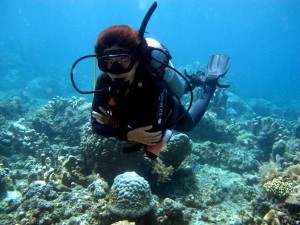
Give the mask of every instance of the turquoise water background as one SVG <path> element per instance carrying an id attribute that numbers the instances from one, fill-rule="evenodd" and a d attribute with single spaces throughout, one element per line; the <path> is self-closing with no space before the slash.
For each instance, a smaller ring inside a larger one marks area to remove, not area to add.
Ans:
<path id="1" fill-rule="evenodd" d="M 300 64 L 300 0 L 158 0 L 158 7 L 149 22 L 146 36 L 155 38 L 168 47 L 173 57 L 172 61 L 177 68 L 196 62 L 206 63 L 211 54 L 220 53 L 228 54 L 232 60 L 232 65 L 226 79 L 232 86 L 231 90 L 245 99 L 262 98 L 281 106 L 299 106 L 300 94 L 299 86 L 300 82 L 299 68 Z M 77 95 L 69 80 L 70 67 L 75 60 L 83 55 L 92 54 L 94 45 L 99 32 L 111 25 L 120 24 L 128 24 L 137 30 L 145 14 L 153 1 L 145 0 L 11 0 L 0 0 L 0 44 L 1 48 L 0 59 L 0 80 L 1 97 L 26 91 L 30 87 L 30 96 L 41 97 L 50 99 L 55 95 L 68 96 Z M 79 80 L 90 83 L 92 79 L 80 76 Z M 35 87 L 40 88 L 32 88 L 34 82 Z"/>

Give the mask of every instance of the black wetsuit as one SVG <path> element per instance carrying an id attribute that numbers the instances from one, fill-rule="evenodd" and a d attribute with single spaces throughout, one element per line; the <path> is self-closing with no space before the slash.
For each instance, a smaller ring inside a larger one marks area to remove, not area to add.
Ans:
<path id="1" fill-rule="evenodd" d="M 120 88 L 114 88 L 115 84 L 107 74 L 103 74 L 97 78 L 96 90 L 102 90 L 101 92 L 95 93 L 93 101 L 92 110 L 101 113 L 98 107 L 101 106 L 105 109 L 110 112 L 112 116 L 120 122 L 119 126 L 115 128 L 107 125 L 99 124 L 92 116 L 91 118 L 93 131 L 105 137 L 115 137 L 121 140 L 127 140 L 127 135 L 128 131 L 144 126 L 153 125 L 153 128 L 149 131 L 165 131 L 168 127 L 180 132 L 184 132 L 192 130 L 203 116 L 216 87 L 205 87 L 200 97 L 193 105 L 190 111 L 183 118 L 178 121 L 176 120 L 186 111 L 178 99 L 167 86 L 163 79 L 156 78 L 146 71 L 142 71 L 139 69 L 136 73 L 135 78 L 129 88 L 128 94 L 125 97 L 124 93 L 117 93 Z M 125 86 L 125 91 L 128 89 Z"/>
<path id="2" fill-rule="evenodd" d="M 115 128 L 107 125 L 99 124 L 92 116 L 92 126 L 94 131 L 102 136 L 119 138 L 121 140 L 126 140 L 127 132 L 136 128 L 151 125 L 154 127 L 149 131 L 164 131 L 166 128 L 166 124 L 172 114 L 173 102 L 173 95 L 168 91 L 168 87 L 165 82 L 161 79 L 156 78 L 146 71 L 137 70 L 134 80 L 130 86 L 131 87 L 115 87 L 116 85 L 109 77 L 107 74 L 103 74 L 97 78 L 96 90 L 102 90 L 101 92 L 94 95 L 92 110 L 101 113 L 98 107 L 101 106 L 105 109 L 110 112 L 112 116 L 120 122 L 119 126 Z M 126 95 L 118 92 L 128 92 Z"/>

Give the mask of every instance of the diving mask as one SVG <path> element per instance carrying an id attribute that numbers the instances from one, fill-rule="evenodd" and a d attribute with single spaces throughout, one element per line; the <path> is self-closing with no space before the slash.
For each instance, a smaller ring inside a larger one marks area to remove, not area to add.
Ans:
<path id="1" fill-rule="evenodd" d="M 119 75 L 131 71 L 136 61 L 136 57 L 133 56 L 129 51 L 125 50 L 111 50 L 104 52 L 103 56 L 97 57 L 98 62 L 98 66 L 101 71 L 110 73 L 115 75 Z"/>

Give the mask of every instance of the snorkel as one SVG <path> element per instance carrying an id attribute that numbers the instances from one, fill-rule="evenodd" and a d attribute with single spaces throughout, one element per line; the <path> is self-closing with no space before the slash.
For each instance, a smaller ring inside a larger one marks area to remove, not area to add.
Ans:
<path id="1" fill-rule="evenodd" d="M 158 2 L 154 1 L 150 8 L 148 10 L 141 24 L 139 31 L 139 38 L 141 42 L 143 42 L 145 31 L 148 23 L 153 13 L 157 7 L 157 3 Z"/>
<path id="2" fill-rule="evenodd" d="M 168 54 L 168 52 L 165 52 L 167 59 L 168 57 L 168 62 L 164 62 L 153 57 L 151 57 L 151 60 L 158 62 L 161 65 L 163 65 L 162 68 L 167 68 L 172 70 L 176 73 L 181 77 L 183 78 L 183 79 L 186 83 L 190 91 L 190 101 L 189 106 L 187 109 L 176 121 L 169 125 L 169 127 L 172 127 L 174 125 L 187 114 L 190 109 L 192 105 L 193 99 L 193 93 L 192 88 L 189 82 L 185 76 L 180 72 L 173 67 L 168 64 L 170 58 L 171 58 Z M 148 10 L 141 24 L 139 31 L 139 38 L 141 42 L 142 44 L 143 42 L 144 36 L 147 25 L 153 13 L 157 7 L 157 3 L 155 0 Z M 157 50 L 161 51 L 160 49 Z"/>

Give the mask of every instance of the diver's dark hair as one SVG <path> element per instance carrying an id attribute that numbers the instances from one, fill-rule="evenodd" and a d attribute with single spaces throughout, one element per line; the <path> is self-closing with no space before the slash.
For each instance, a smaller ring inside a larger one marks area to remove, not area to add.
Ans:
<path id="1" fill-rule="evenodd" d="M 121 48 L 127 49 L 128 50 L 138 58 L 144 57 L 146 55 L 147 47 L 147 43 L 145 39 L 141 40 L 140 40 L 138 32 L 126 25 L 116 25 L 108 28 L 101 32 L 99 35 L 95 45 L 95 50 L 94 50 L 97 56 L 98 57 L 102 56 L 105 50 L 106 49 L 111 47 L 115 45 Z"/>

